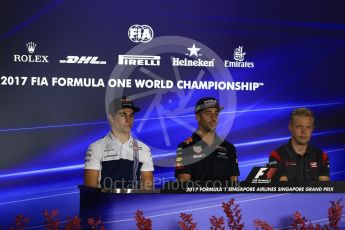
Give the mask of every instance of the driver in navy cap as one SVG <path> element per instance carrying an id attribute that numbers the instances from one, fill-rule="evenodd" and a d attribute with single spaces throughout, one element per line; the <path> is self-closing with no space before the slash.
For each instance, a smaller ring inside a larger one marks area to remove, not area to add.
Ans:
<path id="1" fill-rule="evenodd" d="M 177 151 L 175 169 L 175 176 L 179 182 L 192 181 L 216 181 L 214 180 L 225 181 L 229 180 L 233 181 L 237 181 L 239 175 L 239 171 L 236 151 L 234 145 L 216 135 L 216 130 L 218 123 L 218 117 L 219 113 L 223 108 L 215 98 L 211 97 L 200 98 L 195 107 L 195 114 L 198 124 L 197 130 L 183 142 L 179 144 Z"/>
<path id="2" fill-rule="evenodd" d="M 133 100 L 124 97 L 122 98 L 114 99 L 109 106 L 109 116 L 108 118 L 111 130 L 106 136 L 90 145 L 87 151 L 85 162 L 84 179 L 85 186 L 107 188 L 111 189 L 118 188 L 124 189 L 131 188 L 152 189 L 153 185 L 153 173 L 154 169 L 150 148 L 142 142 L 136 139 L 131 135 L 131 131 L 134 120 L 134 113 L 141 110 L 134 106 Z"/>

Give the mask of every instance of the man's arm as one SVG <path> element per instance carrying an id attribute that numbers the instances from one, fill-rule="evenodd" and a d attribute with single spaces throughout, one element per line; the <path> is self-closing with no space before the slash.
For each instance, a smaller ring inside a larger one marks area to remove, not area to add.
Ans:
<path id="1" fill-rule="evenodd" d="M 329 158 L 327 153 L 323 152 L 321 156 L 321 166 L 320 173 L 318 179 L 320 181 L 330 181 L 330 175 L 329 177 L 330 171 L 329 162 Z"/>
<path id="2" fill-rule="evenodd" d="M 240 174 L 238 163 L 238 160 L 235 146 L 233 144 L 229 143 L 227 149 L 227 153 L 229 157 L 229 167 L 230 177 L 230 181 L 236 182 L 238 181 L 238 177 Z"/>
<path id="3" fill-rule="evenodd" d="M 152 156 L 151 151 L 146 145 L 144 145 L 143 150 L 145 154 L 143 156 L 144 158 L 143 163 L 140 170 L 140 183 L 141 181 L 140 189 L 145 190 L 152 190 L 154 185 L 153 182 L 153 174 L 154 168 Z"/>
<path id="4" fill-rule="evenodd" d="M 192 142 L 193 141 L 192 137 L 188 137 L 184 142 L 179 145 L 176 152 L 175 171 L 175 176 L 178 182 L 186 182 L 191 180 L 192 174 L 192 169 L 190 164 L 187 164 L 188 161 L 186 160 L 188 155 L 188 144 Z"/>
<path id="5" fill-rule="evenodd" d="M 180 161 L 176 163 L 175 168 L 175 176 L 179 182 L 186 182 L 191 180 L 191 174 L 188 172 L 191 172 L 190 165 L 184 165 L 183 159 L 182 161 L 182 156 L 176 158 L 181 158 L 181 160 Z"/>
<path id="6" fill-rule="evenodd" d="M 153 172 L 151 171 L 141 171 L 141 189 L 144 190 L 152 190 L 153 188 Z"/>
<path id="7" fill-rule="evenodd" d="M 272 151 L 269 156 L 269 167 L 277 168 L 279 170 L 276 172 L 280 175 L 279 182 L 288 181 L 287 173 L 284 165 L 282 161 L 282 159 L 278 151 Z"/>
<path id="8" fill-rule="evenodd" d="M 101 151 L 96 143 L 92 143 L 88 148 L 85 159 L 84 176 L 84 185 L 95 188 L 99 188 L 99 179 L 101 167 L 102 157 Z"/>
<path id="9" fill-rule="evenodd" d="M 98 186 L 98 180 L 99 174 L 99 170 L 87 169 L 85 169 L 84 172 L 84 185 L 95 188 L 99 187 Z"/>

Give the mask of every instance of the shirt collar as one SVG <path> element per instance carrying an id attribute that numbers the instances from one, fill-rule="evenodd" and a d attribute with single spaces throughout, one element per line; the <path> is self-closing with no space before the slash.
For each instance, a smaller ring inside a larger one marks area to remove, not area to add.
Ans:
<path id="1" fill-rule="evenodd" d="M 107 135 L 110 140 L 116 142 L 116 143 L 121 145 L 122 144 L 119 139 L 115 136 L 113 134 L 110 130 L 109 133 Z M 130 135 L 130 136 L 128 140 L 124 143 L 123 144 L 123 145 L 127 144 L 131 142 L 133 142 L 133 138 L 131 134 Z"/>
<path id="2" fill-rule="evenodd" d="M 296 153 L 292 146 L 292 139 L 290 138 L 288 143 L 287 145 L 291 152 L 295 154 L 301 156 L 297 153 Z M 306 155 L 312 152 L 311 147 L 309 144 L 307 144 L 307 148 L 305 154 L 303 155 Z"/>
<path id="3" fill-rule="evenodd" d="M 193 140 L 196 142 L 202 141 L 201 140 L 201 138 L 199 134 L 197 134 L 196 130 L 192 135 Z"/>
<path id="4" fill-rule="evenodd" d="M 203 143 L 205 145 L 207 145 L 202 139 L 198 133 L 197 132 L 196 130 L 192 135 L 192 137 L 195 143 L 199 142 L 199 141 Z M 216 133 L 215 136 L 215 143 L 214 141 L 213 145 L 217 145 L 216 146 L 221 144 L 223 142 L 222 138 L 220 138 Z"/>

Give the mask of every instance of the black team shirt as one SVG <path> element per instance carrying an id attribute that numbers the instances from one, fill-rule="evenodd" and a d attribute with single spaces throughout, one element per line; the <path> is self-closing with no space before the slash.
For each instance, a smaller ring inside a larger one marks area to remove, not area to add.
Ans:
<path id="1" fill-rule="evenodd" d="M 239 176 L 239 171 L 236 152 L 234 145 L 224 140 L 217 136 L 213 145 L 209 146 L 204 142 L 198 134 L 194 133 L 178 146 L 176 159 L 175 178 L 180 174 L 191 174 L 191 181 L 198 181 L 218 180 L 223 181 L 230 180 L 230 176 Z"/>
<path id="2" fill-rule="evenodd" d="M 296 153 L 292 147 L 291 140 L 288 143 L 281 146 L 276 150 L 271 152 L 269 159 L 269 167 L 278 167 L 278 173 L 282 176 L 286 176 L 289 181 L 318 181 L 319 176 L 329 176 L 329 159 L 327 154 L 321 150 L 312 146 L 308 144 L 306 152 L 303 156 Z"/>

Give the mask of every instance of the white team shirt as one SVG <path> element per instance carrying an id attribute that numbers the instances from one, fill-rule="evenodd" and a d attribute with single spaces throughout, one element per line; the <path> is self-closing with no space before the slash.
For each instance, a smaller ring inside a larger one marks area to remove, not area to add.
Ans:
<path id="1" fill-rule="evenodd" d="M 109 161 L 118 161 L 129 160 L 123 162 L 133 161 L 133 154 L 134 156 L 133 147 L 133 138 L 131 134 L 128 141 L 122 144 L 110 131 L 106 136 L 91 144 L 88 149 L 86 155 L 85 161 L 85 165 L 84 169 L 90 169 L 102 171 L 102 162 Z M 142 163 L 139 171 L 154 171 L 154 169 L 151 152 L 149 147 L 142 142 L 136 139 L 138 147 L 139 162 Z M 100 183 L 101 177 L 101 173 L 100 172 L 98 180 Z"/>

